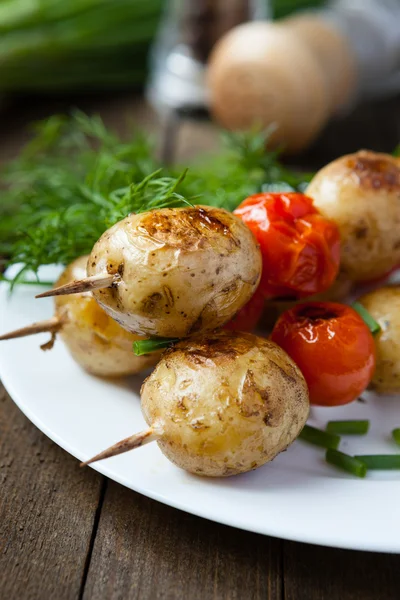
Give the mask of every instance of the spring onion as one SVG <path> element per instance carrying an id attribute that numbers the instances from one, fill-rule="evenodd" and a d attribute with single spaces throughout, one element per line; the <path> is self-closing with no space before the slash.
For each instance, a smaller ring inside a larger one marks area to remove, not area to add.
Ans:
<path id="1" fill-rule="evenodd" d="M 302 431 L 299 436 L 299 438 L 307 442 L 324 448 L 331 449 L 337 449 L 339 445 L 340 441 L 340 436 L 330 433 L 308 425 L 305 425 Z"/>
<path id="2" fill-rule="evenodd" d="M 359 455 L 354 457 L 363 462 L 369 470 L 396 470 L 400 469 L 400 454 L 398 455 Z"/>
<path id="3" fill-rule="evenodd" d="M 364 307 L 363 305 L 358 302 L 354 302 L 351 307 L 359 314 L 366 324 L 370 330 L 373 335 L 379 333 L 381 329 L 378 323 Z"/>
<path id="4" fill-rule="evenodd" d="M 326 427 L 326 431 L 333 434 L 344 435 L 364 435 L 368 433 L 370 424 L 368 420 L 349 420 L 345 421 L 329 421 Z"/>
<path id="5" fill-rule="evenodd" d="M 400 445 L 400 428 L 397 428 L 392 431 L 392 436 L 396 444 Z"/>
<path id="6" fill-rule="evenodd" d="M 326 462 L 339 468 L 358 477 L 363 478 L 365 477 L 367 472 L 367 468 L 365 464 L 360 460 L 356 457 L 351 456 L 339 451 L 332 449 L 328 449 L 326 453 Z"/>
<path id="7" fill-rule="evenodd" d="M 177 338 L 158 338 L 156 339 L 151 339 L 135 341 L 133 344 L 133 351 L 136 356 L 140 356 L 146 354 L 158 351 L 158 350 L 170 347 L 174 343 L 178 342 L 180 340 Z"/>

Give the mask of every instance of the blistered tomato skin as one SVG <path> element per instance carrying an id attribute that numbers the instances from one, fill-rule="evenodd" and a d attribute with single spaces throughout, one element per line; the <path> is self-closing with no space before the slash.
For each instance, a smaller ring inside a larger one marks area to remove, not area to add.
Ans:
<path id="1" fill-rule="evenodd" d="M 335 223 L 321 216 L 313 205 L 312 199 L 300 193 L 260 193 L 249 197 L 234 211 L 248 226 L 252 230 L 260 245 L 263 261 L 263 270 L 260 288 L 266 298 L 283 297 L 299 298 L 323 292 L 331 286 L 338 274 L 340 258 L 340 235 Z"/>
<path id="2" fill-rule="evenodd" d="M 286 351 L 302 371 L 308 385 L 311 405 L 334 406 L 347 404 L 357 399 L 369 384 L 374 374 L 376 363 L 374 340 L 367 326 L 359 315 L 349 306 L 327 302 L 310 302 L 297 305 L 281 315 L 272 332 L 271 339 Z"/>

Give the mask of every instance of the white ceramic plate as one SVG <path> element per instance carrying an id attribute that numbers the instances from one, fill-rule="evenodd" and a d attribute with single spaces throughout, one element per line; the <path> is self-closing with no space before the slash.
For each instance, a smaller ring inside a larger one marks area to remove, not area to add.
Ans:
<path id="1" fill-rule="evenodd" d="M 365 480 L 358 480 L 324 463 L 324 451 L 298 441 L 271 463 L 251 473 L 225 479 L 205 479 L 190 475 L 174 466 L 163 456 L 156 444 L 95 464 L 94 468 L 110 478 L 136 491 L 169 505 L 212 520 L 247 530 L 293 540 L 352 549 L 400 552 L 400 472 L 370 473 Z M 43 353 L 38 346 L 49 337 L 43 334 L 0 343 L 0 376 L 13 399 L 29 419 L 51 439 L 80 460 L 86 459 L 111 444 L 145 427 L 139 401 L 140 378 L 132 378 L 115 382 L 103 380 L 86 374 L 70 357 L 62 342 L 58 341 L 52 351 Z M 341 447 L 347 453 L 396 453 L 400 449 L 391 441 L 390 432 L 396 426 L 400 426 L 400 398 L 375 398 L 366 394 L 367 404 L 357 402 L 342 408 L 313 410 L 310 423 L 322 428 L 329 419 L 371 419 L 371 429 L 368 436 L 345 437 Z M 35 300 L 36 286 L 19 286 L 10 298 L 7 284 L 0 284 L 0 333 L 49 317 L 52 313 L 52 299 Z M 50 268 L 42 270 L 42 278 L 54 280 L 58 272 Z"/>

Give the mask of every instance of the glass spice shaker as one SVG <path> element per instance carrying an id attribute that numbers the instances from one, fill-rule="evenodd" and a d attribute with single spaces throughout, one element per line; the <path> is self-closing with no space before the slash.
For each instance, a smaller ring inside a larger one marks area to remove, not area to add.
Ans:
<path id="1" fill-rule="evenodd" d="M 147 97 L 153 106 L 160 112 L 167 112 L 173 109 L 195 111 L 205 109 L 208 103 L 208 94 L 205 79 L 205 67 L 209 54 L 215 43 L 222 35 L 235 26 L 243 22 L 259 19 L 266 19 L 270 16 L 268 0 L 169 0 L 157 39 L 153 47 L 150 58 L 151 73 L 146 92 Z"/>

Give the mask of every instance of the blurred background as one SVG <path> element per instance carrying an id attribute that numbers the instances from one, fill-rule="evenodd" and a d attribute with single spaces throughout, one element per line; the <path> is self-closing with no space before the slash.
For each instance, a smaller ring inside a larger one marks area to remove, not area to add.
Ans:
<path id="1" fill-rule="evenodd" d="M 157 121 L 164 123 L 176 115 L 183 119 L 212 121 L 227 129 L 247 129 L 255 124 L 265 127 L 273 123 L 275 127 L 274 142 L 285 148 L 289 162 L 320 165 L 342 153 L 373 146 L 375 150 L 392 151 L 399 139 L 400 81 L 400 0 L 339 0 L 332 2 L 316 0 L 17 0 L 1 0 L 0 5 L 0 160 L 12 158 L 26 137 L 26 123 L 75 106 L 88 112 L 99 111 L 107 123 L 123 129 L 127 117 L 151 127 Z"/>

